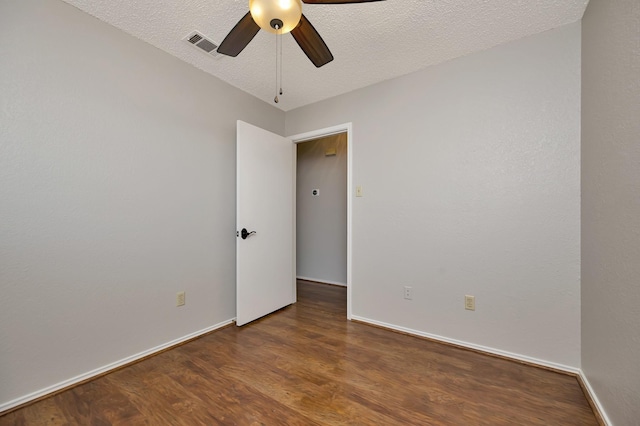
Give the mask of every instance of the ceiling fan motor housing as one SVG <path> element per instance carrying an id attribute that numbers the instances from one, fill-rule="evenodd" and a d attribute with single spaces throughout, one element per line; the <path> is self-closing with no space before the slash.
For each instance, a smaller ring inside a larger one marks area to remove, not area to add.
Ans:
<path id="1" fill-rule="evenodd" d="M 330 5 L 384 1 L 383 0 L 249 0 L 250 11 L 246 13 L 224 39 L 216 51 L 227 56 L 236 57 L 248 45 L 261 28 L 271 33 L 280 34 L 290 32 L 302 50 L 316 67 L 319 68 L 331 62 L 334 58 L 325 42 L 311 23 L 302 13 L 302 3 Z"/>
<path id="2" fill-rule="evenodd" d="M 302 7 L 301 0 L 249 0 L 249 6 L 252 18 L 261 28 L 272 33 L 279 33 L 283 34 L 289 32 L 295 28 L 299 22 L 302 14 Z"/>

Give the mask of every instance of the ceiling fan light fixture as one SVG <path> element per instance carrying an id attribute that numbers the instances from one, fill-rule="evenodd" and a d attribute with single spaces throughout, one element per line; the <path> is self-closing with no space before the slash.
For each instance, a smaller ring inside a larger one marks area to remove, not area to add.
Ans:
<path id="1" fill-rule="evenodd" d="M 302 14 L 302 5 L 300 0 L 249 0 L 249 8 L 253 19 L 258 26 L 264 30 L 274 33 L 279 33 L 283 34 L 292 31 L 298 24 Z M 275 29 L 272 25 L 272 21 L 277 22 L 282 21 L 282 28 Z"/>

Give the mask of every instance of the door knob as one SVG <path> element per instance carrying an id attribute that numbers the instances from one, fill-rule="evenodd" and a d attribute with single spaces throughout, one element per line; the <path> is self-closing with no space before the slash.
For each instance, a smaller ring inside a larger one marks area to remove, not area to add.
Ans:
<path id="1" fill-rule="evenodd" d="M 252 231 L 250 232 L 245 228 L 243 228 L 240 235 L 243 240 L 247 238 L 252 235 L 256 234 L 256 231 Z"/>

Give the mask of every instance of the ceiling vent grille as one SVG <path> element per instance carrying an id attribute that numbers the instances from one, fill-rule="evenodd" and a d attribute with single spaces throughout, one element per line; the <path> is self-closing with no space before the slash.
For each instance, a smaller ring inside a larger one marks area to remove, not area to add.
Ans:
<path id="1" fill-rule="evenodd" d="M 184 40 L 201 51 L 213 57 L 220 57 L 225 56 L 218 53 L 216 49 L 217 49 L 219 44 L 214 42 L 210 39 L 198 31 L 193 31 L 184 38 Z"/>

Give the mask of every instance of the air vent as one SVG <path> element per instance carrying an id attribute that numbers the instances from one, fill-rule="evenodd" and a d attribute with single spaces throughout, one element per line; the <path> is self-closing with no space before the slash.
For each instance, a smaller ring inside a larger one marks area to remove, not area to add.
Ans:
<path id="1" fill-rule="evenodd" d="M 213 57 L 220 57 L 225 56 L 220 54 L 216 51 L 219 44 L 215 42 L 208 38 L 198 31 L 194 31 L 185 37 L 184 40 L 201 51 Z"/>

